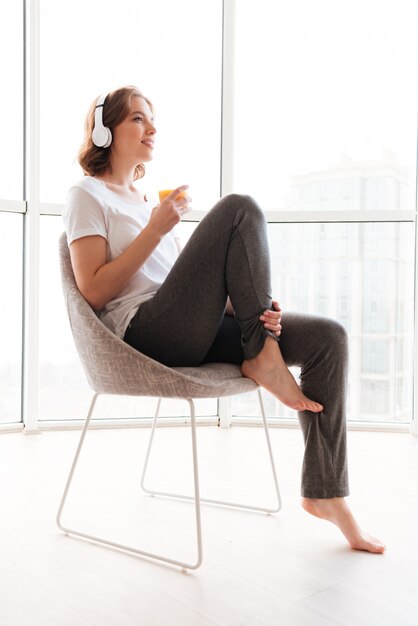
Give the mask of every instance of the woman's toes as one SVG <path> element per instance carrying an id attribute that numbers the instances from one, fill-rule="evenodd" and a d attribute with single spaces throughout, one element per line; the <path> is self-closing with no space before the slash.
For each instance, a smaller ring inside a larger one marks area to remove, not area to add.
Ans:
<path id="1" fill-rule="evenodd" d="M 374 553 L 384 553 L 386 546 L 376 538 L 367 535 L 363 535 L 358 541 L 352 543 L 351 546 L 354 549 L 366 551 Z"/>

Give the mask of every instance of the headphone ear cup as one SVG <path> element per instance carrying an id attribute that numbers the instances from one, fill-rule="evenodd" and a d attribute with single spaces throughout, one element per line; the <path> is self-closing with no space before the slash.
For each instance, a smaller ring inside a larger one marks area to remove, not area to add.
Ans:
<path id="1" fill-rule="evenodd" d="M 110 129 L 104 125 L 103 120 L 103 109 L 105 101 L 107 96 L 103 93 L 98 99 L 95 107 L 94 116 L 94 127 L 92 131 L 92 140 L 94 144 L 98 147 L 106 148 L 110 146 L 112 142 L 112 135 Z"/>
<path id="2" fill-rule="evenodd" d="M 106 127 L 102 126 L 95 126 L 92 133 L 92 140 L 95 146 L 100 147 L 106 148 L 110 146 L 112 141 L 112 135 L 110 129 Z"/>

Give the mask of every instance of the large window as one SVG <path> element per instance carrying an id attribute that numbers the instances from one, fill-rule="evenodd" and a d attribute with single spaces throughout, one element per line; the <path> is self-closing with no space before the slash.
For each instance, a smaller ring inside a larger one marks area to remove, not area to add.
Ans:
<path id="1" fill-rule="evenodd" d="M 414 224 L 401 224 L 405 211 L 415 212 L 417 117 L 418 4 L 409 0 L 382 3 L 360 0 L 338 2 L 299 0 L 290 3 L 262 0 L 256 6 L 249 0 L 236 1 L 236 58 L 234 189 L 255 195 L 264 209 L 287 212 L 287 221 L 308 219 L 316 224 L 270 224 L 273 260 L 274 292 L 285 310 L 312 312 L 338 319 L 346 327 L 350 337 L 349 419 L 382 422 L 409 422 L 412 409 L 413 309 Z M 394 223 L 342 223 L 373 211 L 373 220 L 384 220 L 390 210 Z M 291 417 L 292 413 L 271 398 L 266 398 L 270 415 Z M 243 399 L 234 401 L 233 415 L 249 415 Z M 326 223 L 330 212 L 339 223 Z M 273 215 L 280 222 L 280 212 Z"/>
<path id="2" fill-rule="evenodd" d="M 20 422 L 21 418 L 21 384 L 22 332 L 22 228 L 23 216 L 15 213 L 0 212 L 0 287 L 2 295 L 2 302 L 0 309 L 0 423 Z"/>
<path id="3" fill-rule="evenodd" d="M 168 188 L 183 184 L 191 187 L 195 208 L 208 208 L 219 196 L 219 187 L 222 27 L 222 3 L 218 1 L 201 3 L 194 0 L 154 1 L 123 0 L 117 4 L 100 0 L 57 2 L 53 0 L 40 0 L 41 18 L 41 202 L 63 202 L 70 183 L 81 176 L 81 169 L 74 162 L 83 137 L 84 119 L 91 101 L 101 93 L 129 84 L 137 85 L 155 106 L 157 134 L 154 161 L 147 165 L 147 176 L 141 184 L 151 195 L 159 188 Z"/>
<path id="4" fill-rule="evenodd" d="M 0 158 L 0 279 L 4 303 L 0 311 L 0 422 L 15 422 L 21 419 L 22 373 L 22 309 L 26 311 L 25 355 L 33 370 L 39 355 L 39 390 L 35 373 L 25 370 L 24 411 L 29 428 L 36 428 L 37 421 L 73 420 L 83 416 L 90 394 L 74 348 L 62 301 L 57 254 L 58 237 L 64 227 L 59 216 L 69 186 L 82 175 L 76 159 L 83 137 L 85 113 L 97 95 L 127 84 L 136 84 L 155 104 L 157 132 L 156 154 L 139 186 L 153 197 L 158 189 L 189 183 L 194 209 L 206 210 L 219 198 L 220 189 L 251 194 L 268 213 L 274 293 L 284 309 L 322 314 L 341 321 L 350 336 L 349 420 L 407 423 L 412 417 L 412 394 L 415 194 L 416 188 L 418 5 L 415 1 L 334 0 L 258 0 L 214 0 L 210 2 L 155 0 L 88 1 L 20 0 L 0 5 L 0 77 L 4 88 L 0 104 L 3 125 Z M 98 405 L 97 415 L 102 418 L 152 415 L 154 402 L 110 399 Z M 248 395 L 233 400 L 233 415 L 253 417 L 258 409 Z M 294 418 L 294 414 L 266 394 L 267 409 L 270 416 Z M 200 406 L 202 417 L 215 414 L 214 400 Z M 182 415 L 184 410 L 173 404 L 163 411 L 168 415 Z M 182 224 L 186 239 L 194 225 Z M 23 234 L 31 245 L 24 250 Z M 24 258 L 27 283 L 23 286 Z"/>
<path id="5" fill-rule="evenodd" d="M 235 184 L 238 190 L 256 194 L 265 208 L 295 210 L 390 210 L 415 208 L 415 173 L 416 151 L 418 26 L 418 4 L 412 0 L 377 2 L 373 0 L 294 0 L 287 2 L 272 0 L 238 0 L 236 4 L 236 33 Z"/>
<path id="6" fill-rule="evenodd" d="M 0 106 L 0 118 L 2 122 L 2 129 L 0 159 L 0 198 L 11 200 L 23 200 L 23 87 L 24 83 L 23 70 L 23 1 L 1 2 L 0 7 L 0 56 L 2 60 L 0 66 L 1 91 Z"/>
<path id="7" fill-rule="evenodd" d="M 64 202 L 69 185 L 83 175 L 75 159 L 83 138 L 84 119 L 91 101 L 101 93 L 129 84 L 135 84 L 154 103 L 157 132 L 155 159 L 146 166 L 147 175 L 140 185 L 150 195 L 156 195 L 158 189 L 189 183 L 195 208 L 207 208 L 219 198 L 220 178 L 219 156 L 220 151 L 222 47 L 222 2 L 197 3 L 193 0 L 142 2 L 125 0 L 117 6 L 97 0 L 86 3 L 80 0 L 58 4 L 51 0 L 40 0 L 41 82 L 41 202 L 58 204 Z M 40 369 L 40 395 L 39 408 L 41 420 L 79 419 L 84 416 L 90 392 L 78 360 L 68 326 L 60 292 L 56 241 L 63 228 L 62 219 L 42 216 L 41 221 Z M 155 408 L 155 399 L 107 399 L 100 400 L 95 415 L 102 418 L 151 416 Z M 161 407 L 164 415 L 182 415 L 187 408 L 181 403 L 167 402 Z M 200 416 L 217 414 L 216 401 L 199 402 L 197 410 Z"/>
<path id="8" fill-rule="evenodd" d="M 409 423 L 412 410 L 413 293 L 410 287 L 413 282 L 414 229 L 412 224 L 391 223 L 367 224 L 270 224 L 269 229 L 273 274 L 273 293 L 279 299 L 284 310 L 321 314 L 339 320 L 349 333 L 350 359 L 348 418 L 353 421 Z M 40 313 L 41 375 L 40 416 L 44 420 L 81 419 L 91 394 L 77 357 L 68 325 L 61 295 L 57 250 L 58 237 L 63 228 L 60 217 L 46 217 L 42 217 L 41 261 L 41 309 Z M 155 402 L 151 400 L 104 400 L 98 408 L 97 417 L 138 417 L 152 415 Z M 239 416 L 257 415 L 257 400 L 245 395 L 233 401 L 233 414 Z M 266 405 L 269 416 L 294 418 L 296 414 L 266 394 Z M 212 401 L 199 407 L 200 415 L 213 415 L 217 410 Z M 182 408 L 167 405 L 168 416 L 182 413 Z M 184 224 L 183 240 L 187 239 L 193 226 Z M 364 243 L 377 238 L 381 244 L 374 247 Z"/>
<path id="9" fill-rule="evenodd" d="M 0 288 L 2 293 L 0 312 L 0 424 L 17 422 L 21 421 L 22 345 L 22 269 L 23 247 L 23 216 L 18 214 L 24 212 L 23 191 L 24 168 L 23 137 L 23 87 L 24 83 L 23 68 L 23 2 L 0 4 L 0 77 L 2 88 L 0 103 L 0 117 L 2 121 L 2 131 L 0 159 Z"/>
<path id="10" fill-rule="evenodd" d="M 414 295 L 412 290 L 414 267 L 414 225 L 406 223 L 354 224 L 337 223 L 333 224 L 273 224 L 269 226 L 273 274 L 273 294 L 278 298 L 284 311 L 296 311 L 320 314 L 339 320 L 346 329 L 349 336 L 350 360 L 348 406 L 348 419 L 355 421 L 388 422 L 410 422 L 412 410 L 413 321 Z M 295 417 L 293 413 L 268 394 L 266 402 L 269 415 L 279 417 Z M 248 400 L 243 397 L 234 401 L 233 415 L 244 416 L 249 414 Z"/>

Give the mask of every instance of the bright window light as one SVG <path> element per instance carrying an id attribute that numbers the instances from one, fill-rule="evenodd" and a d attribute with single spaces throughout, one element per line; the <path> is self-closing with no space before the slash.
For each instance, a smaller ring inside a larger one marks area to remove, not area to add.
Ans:
<path id="1" fill-rule="evenodd" d="M 414 233 L 414 225 L 410 223 L 335 223 L 331 224 L 269 224 L 273 293 L 279 301 L 283 310 L 319 314 L 339 321 L 347 330 L 349 338 L 348 419 L 352 421 L 395 423 L 409 423 L 412 414 L 413 312 Z M 266 393 L 266 407 L 270 416 L 294 418 L 296 413 L 282 405 L 270 395 Z M 256 405 L 249 407 L 250 399 L 243 396 L 233 401 L 234 415 L 245 416 L 257 411 Z"/>
<path id="2" fill-rule="evenodd" d="M 157 136 L 154 161 L 147 165 L 147 175 L 139 185 L 151 195 L 159 188 L 169 188 L 188 183 L 195 208 L 208 208 L 219 198 L 220 180 L 219 156 L 220 152 L 222 22 L 222 4 L 219 0 L 201 3 L 194 0 L 155 0 L 148 2 L 125 0 L 116 5 L 112 2 L 75 0 L 63 3 L 52 0 L 41 0 L 41 202 L 64 202 L 69 185 L 83 175 L 75 159 L 83 138 L 84 120 L 90 103 L 100 94 L 128 84 L 135 84 L 153 102 L 156 112 Z"/>
<path id="3" fill-rule="evenodd" d="M 236 2 L 237 24 L 235 123 L 235 188 L 239 191 L 255 194 L 265 209 L 306 210 L 391 210 L 415 208 L 415 183 L 417 111 L 418 5 L 414 0 L 382 2 L 375 0 L 293 0 L 289 2 L 240 0 Z"/>
<path id="4" fill-rule="evenodd" d="M 23 2 L 1 2 L 0 7 L 0 56 L 2 60 L 0 66 L 0 76 L 2 88 L 0 102 L 0 117 L 2 121 L 0 159 L 0 198 L 18 200 L 23 200 Z"/>
<path id="5" fill-rule="evenodd" d="M 0 212 L 0 285 L 3 296 L 0 311 L 0 423 L 20 422 L 21 418 L 21 381 L 22 331 L 22 229 L 23 215 L 12 213 Z"/>

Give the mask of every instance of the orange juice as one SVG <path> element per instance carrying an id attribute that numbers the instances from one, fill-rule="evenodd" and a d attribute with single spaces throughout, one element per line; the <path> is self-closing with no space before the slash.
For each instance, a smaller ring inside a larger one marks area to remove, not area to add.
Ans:
<path id="1" fill-rule="evenodd" d="M 159 199 L 161 203 L 171 192 L 172 194 L 173 189 L 166 189 L 164 190 L 160 190 L 159 193 Z M 182 199 L 186 200 L 187 199 L 187 195 L 185 191 L 182 191 L 177 195 L 176 200 Z"/>

